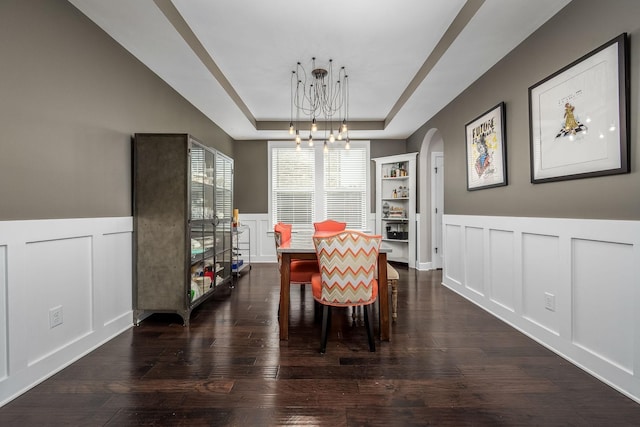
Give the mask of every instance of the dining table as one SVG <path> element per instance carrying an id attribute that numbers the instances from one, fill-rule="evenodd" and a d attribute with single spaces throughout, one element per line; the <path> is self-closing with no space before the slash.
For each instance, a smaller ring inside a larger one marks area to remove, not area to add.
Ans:
<path id="1" fill-rule="evenodd" d="M 280 340 L 288 340 L 289 332 L 290 290 L 290 264 L 292 260 L 317 260 L 313 239 L 314 233 L 298 232 L 292 234 L 291 239 L 280 244 L 277 250 L 281 257 L 280 278 L 279 332 Z M 392 249 L 381 247 L 378 254 L 378 278 L 379 335 L 381 341 L 390 341 L 390 326 L 388 284 L 387 277 L 387 254 Z M 328 233 L 316 232 L 315 235 Z"/>

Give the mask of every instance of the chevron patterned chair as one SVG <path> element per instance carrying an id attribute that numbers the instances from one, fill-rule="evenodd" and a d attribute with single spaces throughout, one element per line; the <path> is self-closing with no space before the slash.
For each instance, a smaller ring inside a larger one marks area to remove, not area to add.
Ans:
<path id="1" fill-rule="evenodd" d="M 342 232 L 317 234 L 313 236 L 320 272 L 312 276 L 312 288 L 314 299 L 323 306 L 322 334 L 320 352 L 325 354 L 331 313 L 331 307 L 363 307 L 365 328 L 366 327 L 370 351 L 375 352 L 375 344 L 371 314 L 371 306 L 376 300 L 378 293 L 378 284 L 376 279 L 377 259 L 381 241 L 381 235 L 370 235 L 356 231 L 347 230 Z"/>
<path id="2" fill-rule="evenodd" d="M 329 219 L 319 222 L 314 222 L 314 227 L 315 231 L 323 231 L 321 232 L 330 231 L 342 231 L 346 229 L 346 223 Z"/>

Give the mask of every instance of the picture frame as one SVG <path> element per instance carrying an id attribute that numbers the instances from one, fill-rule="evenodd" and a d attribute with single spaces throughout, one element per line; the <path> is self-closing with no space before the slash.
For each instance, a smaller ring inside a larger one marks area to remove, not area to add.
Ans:
<path id="1" fill-rule="evenodd" d="M 629 91 L 629 60 L 627 34 L 623 33 L 529 88 L 530 143 L 531 183 L 540 183 L 603 176 L 630 172 Z"/>
<path id="2" fill-rule="evenodd" d="M 506 111 L 505 102 L 501 102 L 465 125 L 465 133 L 467 184 L 467 190 L 470 191 L 498 187 L 507 185 L 506 138 Z"/>

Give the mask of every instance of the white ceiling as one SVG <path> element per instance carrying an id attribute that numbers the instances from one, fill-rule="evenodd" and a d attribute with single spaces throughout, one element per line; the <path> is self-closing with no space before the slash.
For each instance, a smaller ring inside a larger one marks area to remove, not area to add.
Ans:
<path id="1" fill-rule="evenodd" d="M 405 139 L 570 1 L 566 0 L 325 0 L 321 2 L 304 0 L 69 0 L 72 4 L 236 140 L 257 139 L 289 139 L 291 72 L 300 61 L 309 72 L 312 56 L 320 66 L 333 59 L 335 67 L 345 66 L 350 80 L 350 120 L 367 122 L 367 129 L 349 131 L 352 139 Z M 275 130 L 259 130 L 274 127 L 273 121 L 278 122 Z"/>

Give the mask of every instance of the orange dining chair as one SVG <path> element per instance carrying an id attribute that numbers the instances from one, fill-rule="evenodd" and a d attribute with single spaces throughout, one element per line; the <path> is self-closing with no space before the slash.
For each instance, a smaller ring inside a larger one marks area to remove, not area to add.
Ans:
<path id="1" fill-rule="evenodd" d="M 320 222 L 314 222 L 314 227 L 315 231 L 342 231 L 346 229 L 346 223 L 328 219 Z"/>
<path id="2" fill-rule="evenodd" d="M 310 284 L 312 275 L 319 272 L 317 260 L 292 260 L 290 264 L 290 283 L 302 285 L 301 291 L 303 290 L 305 284 Z M 281 244 L 291 240 L 292 225 L 279 222 L 274 227 L 274 233 L 276 249 L 280 247 Z M 282 261 L 281 259 L 281 255 L 277 252 L 279 271 L 281 268 Z"/>
<path id="3" fill-rule="evenodd" d="M 344 231 L 326 235 L 313 237 L 320 272 L 312 276 L 312 290 L 315 301 L 323 306 L 321 346 L 320 352 L 325 354 L 332 307 L 363 307 L 365 328 L 366 327 L 370 351 L 375 352 L 375 344 L 371 314 L 371 307 L 378 295 L 378 284 L 376 279 L 377 261 L 381 240 L 381 235 L 370 235 L 356 231 Z"/>

